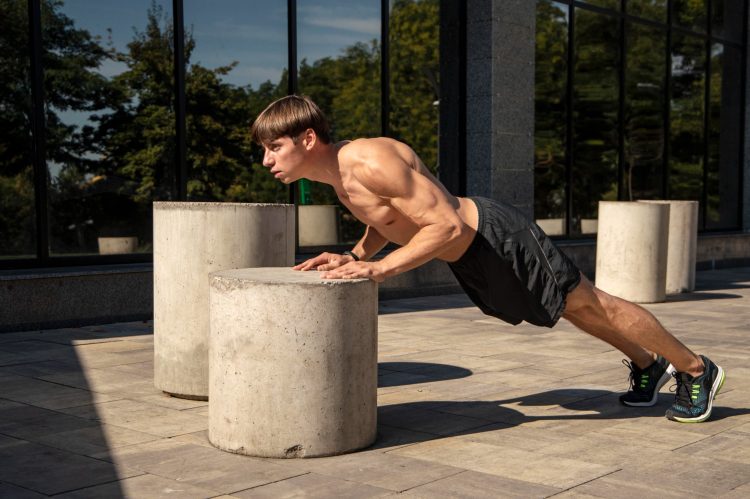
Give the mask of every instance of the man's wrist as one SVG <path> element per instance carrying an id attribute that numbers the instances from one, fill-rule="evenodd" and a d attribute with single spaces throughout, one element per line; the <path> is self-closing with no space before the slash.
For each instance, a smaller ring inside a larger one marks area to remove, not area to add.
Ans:
<path id="1" fill-rule="evenodd" d="M 347 255 L 353 258 L 355 262 L 356 261 L 360 261 L 361 260 L 359 256 L 357 255 L 352 251 L 351 251 L 348 250 L 343 252 L 344 255 Z"/>

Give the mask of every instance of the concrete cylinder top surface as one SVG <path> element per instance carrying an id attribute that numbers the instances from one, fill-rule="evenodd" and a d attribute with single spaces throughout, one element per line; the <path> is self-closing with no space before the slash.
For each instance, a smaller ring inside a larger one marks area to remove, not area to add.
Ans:
<path id="1" fill-rule="evenodd" d="M 322 280 L 318 271 L 303 272 L 286 269 L 258 268 L 216 272 L 211 275 L 210 292 L 211 335 L 210 358 L 209 441 L 221 450 L 255 456 L 285 458 L 335 455 L 366 447 L 375 441 L 377 413 L 377 283 L 366 279 Z"/>
<path id="2" fill-rule="evenodd" d="M 235 203 L 180 202 L 155 202 L 153 207 L 154 281 L 154 381 L 157 388 L 172 395 L 185 398 L 204 399 L 208 396 L 209 289 L 209 273 L 220 270 L 247 267 L 292 266 L 294 261 L 294 205 Z"/>
<path id="3" fill-rule="evenodd" d="M 599 217 L 596 250 L 596 286 L 609 293 L 637 303 L 651 303 L 665 301 L 668 232 L 669 222 L 669 205 L 632 202 L 616 202 L 600 201 L 599 206 Z"/>
<path id="4" fill-rule="evenodd" d="M 670 205 L 669 219 L 666 286 L 666 294 L 676 294 L 693 291 L 695 287 L 695 280 L 699 205 L 699 201 L 665 200 L 643 200 L 639 202 L 665 204 Z"/>

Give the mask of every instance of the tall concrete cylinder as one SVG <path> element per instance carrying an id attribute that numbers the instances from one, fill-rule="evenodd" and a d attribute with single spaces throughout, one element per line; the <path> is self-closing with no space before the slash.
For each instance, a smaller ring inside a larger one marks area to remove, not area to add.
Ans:
<path id="1" fill-rule="evenodd" d="M 285 458 L 335 455 L 366 447 L 375 441 L 377 413 L 377 284 L 367 279 L 341 280 L 322 280 L 318 272 L 301 272 L 288 269 L 258 268 L 216 272 L 211 275 L 210 290 L 211 337 L 210 346 L 210 386 L 208 439 L 214 446 L 230 452 L 255 456 Z"/>
<path id="2" fill-rule="evenodd" d="M 633 202 L 614 202 L 600 201 L 599 206 L 599 216 L 596 255 L 596 286 L 609 293 L 637 303 L 651 303 L 660 302 L 665 300 L 669 217 L 670 205 Z"/>
<path id="3" fill-rule="evenodd" d="M 693 291 L 695 287 L 695 278 L 699 205 L 699 201 L 663 200 L 642 200 L 646 203 L 668 204 L 670 206 L 669 217 L 667 267 L 666 278 L 666 294 L 676 294 Z"/>
<path id="4" fill-rule="evenodd" d="M 154 283 L 154 381 L 157 388 L 175 396 L 184 398 L 205 399 L 208 395 L 209 290 L 209 273 L 220 270 L 245 267 L 292 266 L 294 261 L 294 205 L 234 203 L 172 202 L 155 202 L 153 207 Z"/>

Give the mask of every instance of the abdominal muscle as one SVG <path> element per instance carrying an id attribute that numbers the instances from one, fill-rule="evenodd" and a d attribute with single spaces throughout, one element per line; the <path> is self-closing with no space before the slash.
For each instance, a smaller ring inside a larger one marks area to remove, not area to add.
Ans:
<path id="1" fill-rule="evenodd" d="M 407 245 L 420 228 L 393 208 L 381 206 L 364 216 L 358 218 L 376 230 L 388 240 L 402 246 Z M 440 253 L 435 257 L 441 260 L 451 262 L 458 260 L 467 250 L 474 238 L 478 224 L 478 212 L 474 202 L 466 198 L 455 197 L 459 204 L 457 211 L 466 228 L 458 239 L 454 240 Z M 353 208 L 353 212 L 359 211 L 356 215 L 364 215 L 360 210 Z"/>

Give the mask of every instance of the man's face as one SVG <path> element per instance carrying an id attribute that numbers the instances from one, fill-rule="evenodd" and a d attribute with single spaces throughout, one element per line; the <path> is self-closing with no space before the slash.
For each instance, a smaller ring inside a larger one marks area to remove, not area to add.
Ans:
<path id="1" fill-rule="evenodd" d="M 305 149 L 301 135 L 296 141 L 288 136 L 284 136 L 270 141 L 264 144 L 264 152 L 263 165 L 270 168 L 270 172 L 277 179 L 286 184 L 292 183 L 302 177 L 300 167 L 304 161 Z"/>

